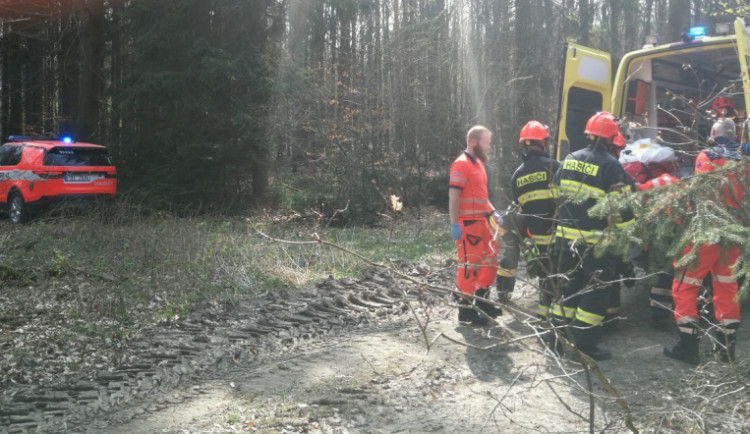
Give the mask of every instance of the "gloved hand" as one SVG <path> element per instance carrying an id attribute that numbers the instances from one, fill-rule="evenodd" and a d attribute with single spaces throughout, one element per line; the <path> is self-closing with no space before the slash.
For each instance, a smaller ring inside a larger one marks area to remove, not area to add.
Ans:
<path id="1" fill-rule="evenodd" d="M 455 241 L 459 241 L 462 237 L 462 231 L 459 223 L 452 223 L 451 226 L 451 235 L 453 240 Z"/>
<path id="2" fill-rule="evenodd" d="M 488 216 L 490 227 L 493 232 L 496 232 L 502 227 L 503 223 L 503 219 L 499 212 L 496 210 L 491 213 Z"/>
<path id="3" fill-rule="evenodd" d="M 750 156 L 750 142 L 746 143 L 741 146 L 741 151 L 743 155 Z"/>

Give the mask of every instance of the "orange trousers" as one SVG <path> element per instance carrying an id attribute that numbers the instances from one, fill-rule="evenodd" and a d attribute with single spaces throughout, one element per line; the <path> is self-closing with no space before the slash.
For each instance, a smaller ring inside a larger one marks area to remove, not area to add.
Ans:
<path id="1" fill-rule="evenodd" d="M 738 291 L 738 285 L 732 274 L 731 267 L 737 262 L 740 251 L 739 247 L 722 248 L 716 245 L 701 245 L 698 249 L 698 259 L 696 267 L 679 270 L 675 270 L 672 290 L 675 306 L 675 317 L 678 324 L 699 323 L 699 315 L 697 309 L 697 300 L 703 280 L 710 271 L 713 281 L 713 297 L 716 320 L 725 326 L 740 322 L 740 307 L 736 298 Z M 682 253 L 687 254 L 692 250 L 694 246 L 688 246 Z"/>
<path id="2" fill-rule="evenodd" d="M 484 218 L 480 220 L 464 220 L 460 221 L 462 232 L 462 239 L 456 242 L 458 254 L 457 286 L 462 293 L 473 294 L 478 288 L 488 288 L 494 284 L 497 268 L 498 246 L 497 240 L 493 239 L 489 224 Z"/>

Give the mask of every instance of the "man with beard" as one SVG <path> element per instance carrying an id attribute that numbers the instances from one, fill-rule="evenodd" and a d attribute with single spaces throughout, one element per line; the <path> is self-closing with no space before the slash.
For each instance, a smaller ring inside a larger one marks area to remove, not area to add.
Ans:
<path id="1" fill-rule="evenodd" d="M 496 273 L 498 245 L 490 227 L 490 221 L 496 227 L 502 226 L 502 219 L 489 201 L 487 179 L 484 163 L 488 161 L 492 133 L 484 126 L 474 126 L 467 133 L 467 148 L 453 163 L 450 170 L 449 197 L 449 211 L 451 223 L 451 234 L 458 250 L 457 286 L 460 292 L 474 297 L 460 297 L 458 319 L 460 323 L 469 323 L 476 326 L 486 325 L 489 321 L 486 316 L 495 317 L 502 311 L 486 301 L 489 289 L 494 282 Z M 476 308 L 481 309 L 487 316 L 479 314 L 472 305 L 472 300 Z"/>

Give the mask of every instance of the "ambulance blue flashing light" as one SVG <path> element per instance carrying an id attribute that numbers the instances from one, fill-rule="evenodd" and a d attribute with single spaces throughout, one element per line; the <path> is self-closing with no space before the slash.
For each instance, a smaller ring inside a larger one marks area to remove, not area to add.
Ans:
<path id="1" fill-rule="evenodd" d="M 696 27 L 691 27 L 689 30 L 689 34 L 692 38 L 701 37 L 705 36 L 706 34 L 705 27 L 701 26 L 694 26 Z"/>
<path id="2" fill-rule="evenodd" d="M 694 26 L 687 31 L 682 33 L 682 42 L 688 43 L 694 40 L 698 37 L 704 37 L 706 34 L 705 27 L 701 26 Z"/>
<path id="3" fill-rule="evenodd" d="M 73 143 L 73 138 L 69 136 L 63 136 L 61 139 L 61 141 L 67 144 Z"/>

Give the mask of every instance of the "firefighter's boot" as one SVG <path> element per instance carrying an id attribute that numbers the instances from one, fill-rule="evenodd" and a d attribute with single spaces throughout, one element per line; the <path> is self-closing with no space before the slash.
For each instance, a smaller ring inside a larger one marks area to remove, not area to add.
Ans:
<path id="1" fill-rule="evenodd" d="M 498 275 L 496 279 L 497 297 L 498 302 L 505 303 L 510 300 L 510 297 L 515 285 L 515 277 L 506 276 L 502 276 Z"/>
<path id="2" fill-rule="evenodd" d="M 735 355 L 736 337 L 735 333 L 730 333 L 718 332 L 715 336 L 716 341 L 713 348 L 714 353 L 718 355 L 719 359 L 723 362 L 727 363 L 735 361 Z"/>
<path id="3" fill-rule="evenodd" d="M 616 330 L 619 324 L 619 320 L 621 301 L 621 289 L 618 283 L 610 289 L 609 302 L 604 320 L 602 323 L 603 331 L 608 332 L 612 332 Z"/>
<path id="4" fill-rule="evenodd" d="M 584 327 L 571 327 L 571 329 L 577 349 L 582 353 L 596 361 L 601 361 L 611 359 L 612 355 L 609 350 L 599 347 L 598 343 L 600 339 L 601 331 L 601 326 L 586 326 Z"/>
<path id="5" fill-rule="evenodd" d="M 678 344 L 676 346 L 664 348 L 664 354 L 668 357 L 694 365 L 698 365 L 700 362 L 699 347 L 699 337 L 696 329 L 694 331 L 690 333 L 680 332 Z"/>

